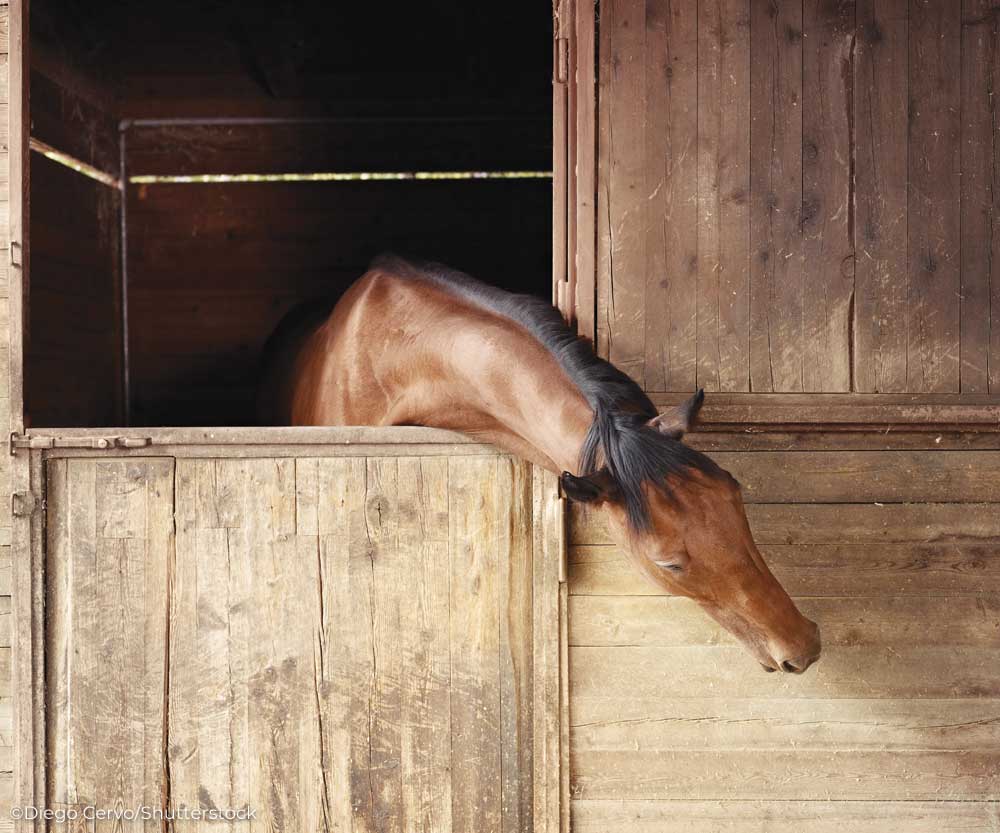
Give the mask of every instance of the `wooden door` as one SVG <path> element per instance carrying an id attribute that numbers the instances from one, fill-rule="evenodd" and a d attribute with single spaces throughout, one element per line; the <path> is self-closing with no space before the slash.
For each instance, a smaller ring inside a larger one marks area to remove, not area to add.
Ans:
<path id="1" fill-rule="evenodd" d="M 551 478 L 487 447 L 449 442 L 438 446 L 316 446 L 266 455 L 260 446 L 153 456 L 62 456 L 54 450 L 44 462 L 46 505 L 46 586 L 34 623 L 41 631 L 46 692 L 41 733 L 46 805 L 66 811 L 155 809 L 255 810 L 257 821 L 235 820 L 234 829 L 396 831 L 560 829 L 559 553 L 561 509 Z M 175 829 L 208 829 L 215 821 L 178 820 Z M 126 820 L 124 829 L 153 829 L 158 823 Z M 112 819 L 96 822 L 95 829 L 118 829 Z"/>

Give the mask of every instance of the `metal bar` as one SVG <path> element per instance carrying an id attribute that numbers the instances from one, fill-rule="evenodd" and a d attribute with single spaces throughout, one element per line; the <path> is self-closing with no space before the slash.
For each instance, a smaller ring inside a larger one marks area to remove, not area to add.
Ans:
<path id="1" fill-rule="evenodd" d="M 29 137 L 29 149 L 37 152 L 49 159 L 89 178 L 107 186 L 120 190 L 123 188 L 123 180 L 99 169 L 34 137 Z"/>
<path id="2" fill-rule="evenodd" d="M 417 181 L 462 180 L 497 180 L 552 179 L 552 171 L 415 171 L 411 172 L 323 172 L 167 175 L 134 175 L 128 178 L 129 184 L 207 184 L 309 182 Z"/>
<path id="3" fill-rule="evenodd" d="M 470 117 L 450 116 L 351 116 L 329 117 L 187 117 L 165 118 L 141 118 L 126 120 L 129 125 L 139 128 L 169 126 L 247 126 L 331 124 L 398 123 L 411 122 L 450 123 L 476 121 L 493 122 L 507 121 L 511 117 L 500 115 L 482 115 Z M 529 116 L 525 120 L 538 121 L 548 121 L 546 116 Z"/>
<path id="4" fill-rule="evenodd" d="M 127 211 L 128 211 L 127 187 L 123 187 L 121 193 L 120 218 L 120 275 L 121 331 L 122 381 L 121 386 L 123 422 L 125 426 L 131 426 L 131 393 L 129 347 L 128 283 Z M 126 137 L 129 124 L 126 120 L 119 125 L 120 170 L 123 183 L 128 181 L 126 162 Z"/>

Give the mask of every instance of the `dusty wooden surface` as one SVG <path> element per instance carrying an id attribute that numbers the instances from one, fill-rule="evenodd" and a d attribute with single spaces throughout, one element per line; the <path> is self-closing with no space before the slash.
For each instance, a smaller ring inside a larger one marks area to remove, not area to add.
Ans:
<path id="1" fill-rule="evenodd" d="M 49 801 L 55 805 L 257 807 L 259 823 L 279 829 L 432 830 L 505 830 L 560 830 L 558 588 L 554 573 L 552 478 L 504 455 L 450 456 L 250 459 L 97 459 L 53 458 L 48 462 L 47 713 Z"/>
<path id="2" fill-rule="evenodd" d="M 770 565 L 803 611 L 821 624 L 825 651 L 820 662 L 803 677 L 766 675 L 725 632 L 687 599 L 665 595 L 641 580 L 610 540 L 596 515 L 575 508 L 571 516 L 569 630 L 572 818 L 575 830 L 655 831 L 850 831 L 990 829 L 995 826 L 1000 762 L 995 733 L 1000 716 L 1000 486 L 992 480 L 992 454 L 925 447 L 910 449 L 834 447 L 837 435 L 800 435 L 792 452 L 774 452 L 766 434 L 747 439 L 719 433 L 713 456 L 741 479 L 752 531 Z M 753 450 L 755 438 L 765 450 L 726 451 L 726 436 Z"/>
<path id="3" fill-rule="evenodd" d="M 702 6 L 656 0 L 609 0 L 600 4 L 598 126 L 597 336 L 599 348 L 650 392 L 688 390 L 696 386 L 728 392 L 1000 393 L 996 377 L 999 324 L 997 297 L 996 179 L 1000 164 L 991 91 L 997 83 L 998 22 L 987 0 L 962 3 L 734 0 Z"/>

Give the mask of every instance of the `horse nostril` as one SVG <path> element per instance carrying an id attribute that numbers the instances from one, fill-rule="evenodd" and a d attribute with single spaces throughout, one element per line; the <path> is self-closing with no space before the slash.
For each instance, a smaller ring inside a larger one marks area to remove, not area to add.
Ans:
<path id="1" fill-rule="evenodd" d="M 781 663 L 781 669 L 788 673 L 794 673 L 800 670 L 791 662 L 786 660 Z"/>

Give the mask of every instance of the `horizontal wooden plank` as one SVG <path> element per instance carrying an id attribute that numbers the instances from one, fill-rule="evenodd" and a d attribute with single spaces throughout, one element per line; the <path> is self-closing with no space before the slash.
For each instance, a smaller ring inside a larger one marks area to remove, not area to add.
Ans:
<path id="1" fill-rule="evenodd" d="M 630 801 L 608 800 L 575 800 L 571 802 L 571 826 L 575 833 L 745 833 L 749 831 L 772 833 L 931 833 L 967 833 L 997 829 L 998 809 L 995 803 L 968 801 L 835 801 L 824 798 L 804 801 L 733 801 L 650 800 Z"/>
<path id="2" fill-rule="evenodd" d="M 838 597 L 847 595 L 876 596 L 909 596 L 931 594 L 972 594 L 1000 592 L 1000 558 L 996 557 L 1000 541 L 971 539 L 925 543 L 916 542 L 898 543 L 873 542 L 833 544 L 762 545 L 765 561 L 788 592 L 796 596 Z M 637 571 L 620 551 L 611 546 L 572 547 L 570 551 L 569 589 L 570 595 L 663 595 L 661 590 Z"/>
<path id="3" fill-rule="evenodd" d="M 687 445 L 710 454 L 720 451 L 794 451 L 821 450 L 844 451 L 869 450 L 1000 450 L 1000 432 L 980 430 L 931 430 L 926 426 L 921 430 L 914 430 L 913 426 L 888 432 L 875 428 L 864 430 L 806 430 L 788 431 L 775 427 L 748 426 L 744 429 L 724 430 L 713 429 L 691 432 L 683 439 Z"/>
<path id="4" fill-rule="evenodd" d="M 820 624 L 824 649 L 834 646 L 868 646 L 908 648 L 912 646 L 992 647 L 1000 644 L 1000 592 L 961 596 L 902 596 L 878 598 L 846 597 L 796 599 L 797 605 L 804 615 Z M 573 596 L 569 605 L 569 645 L 574 646 L 632 646 L 659 647 L 737 644 L 736 639 L 707 616 L 695 602 L 685 598 L 662 596 Z"/>
<path id="5" fill-rule="evenodd" d="M 764 424 L 782 425 L 799 424 L 827 425 L 964 424 L 1000 425 L 1000 397 L 993 395 L 909 394 L 769 394 L 709 393 L 698 419 L 702 426 Z M 673 393 L 650 394 L 655 404 L 662 409 L 683 400 L 686 395 Z"/>
<path id="6" fill-rule="evenodd" d="M 1000 501 L 1000 452 L 935 451 L 931 452 L 908 451 L 850 452 L 827 451 L 823 452 L 763 452 L 746 454 L 721 452 L 712 457 L 741 482 L 744 500 L 748 503 L 907 502 L 969 502 Z"/>
<path id="7" fill-rule="evenodd" d="M 765 756 L 753 749 L 723 753 L 716 751 L 657 751 L 631 750 L 607 752 L 576 749 L 571 754 L 572 775 L 571 788 L 574 797 L 589 799 L 653 799 L 679 795 L 689 799 L 713 800 L 728 799 L 810 799 L 818 794 L 826 798 L 869 800 L 1000 799 L 1000 783 L 995 776 L 1000 759 L 995 751 L 973 752 L 834 750 L 810 753 L 802 750 L 769 750 Z"/>
<path id="8" fill-rule="evenodd" d="M 891 542 L 933 542 L 1000 538 L 1000 515 L 994 503 L 963 504 L 950 503 L 859 505 L 814 504 L 785 505 L 781 504 L 747 505 L 747 515 L 756 543 L 762 547 L 773 544 L 825 544 Z M 570 514 L 571 543 L 579 545 L 613 544 L 601 511 L 571 503 Z"/>
<path id="9" fill-rule="evenodd" d="M 571 699 L 633 699 L 652 703 L 663 697 L 705 697 L 709 696 L 749 698 L 793 697 L 807 699 L 1000 697 L 1000 646 L 955 650 L 949 647 L 832 647 L 825 649 L 819 662 L 804 675 L 767 674 L 743 648 L 726 645 L 685 647 L 570 647 Z"/>
<path id="10" fill-rule="evenodd" d="M 608 699 L 589 699 L 574 705 L 571 718 L 572 746 L 584 755 L 588 750 L 720 750 L 773 749 L 834 750 L 840 748 L 881 751 L 902 750 L 957 750 L 996 751 L 997 730 L 1000 725 L 1000 699 L 879 700 L 875 699 L 807 700 L 776 698 L 758 700 L 719 698 L 692 699 L 672 698 L 668 694 L 646 711 L 637 713 L 633 699 L 618 704 Z"/>

